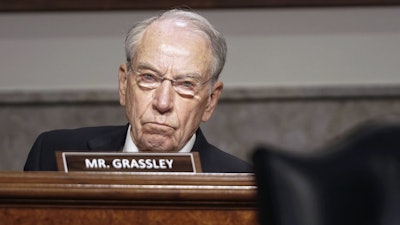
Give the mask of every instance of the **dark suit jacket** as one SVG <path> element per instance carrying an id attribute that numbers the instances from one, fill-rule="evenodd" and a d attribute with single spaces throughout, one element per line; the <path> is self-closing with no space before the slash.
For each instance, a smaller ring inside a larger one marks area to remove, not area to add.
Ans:
<path id="1" fill-rule="evenodd" d="M 125 142 L 128 126 L 104 126 L 102 127 L 90 127 L 68 130 L 58 130 L 42 133 L 36 140 L 28 156 L 24 169 L 26 171 L 56 171 L 57 167 L 55 155 L 55 151 L 79 151 L 83 152 L 96 151 L 122 151 Z M 245 162 L 223 151 L 208 143 L 200 129 L 196 131 L 196 140 L 192 150 L 199 152 L 203 172 L 214 172 L 218 173 L 233 172 L 252 172 L 251 166 Z"/>

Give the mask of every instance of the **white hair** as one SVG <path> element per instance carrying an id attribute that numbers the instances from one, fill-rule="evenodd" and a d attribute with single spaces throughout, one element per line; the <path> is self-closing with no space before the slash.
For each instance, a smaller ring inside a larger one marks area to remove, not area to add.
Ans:
<path id="1" fill-rule="evenodd" d="M 215 29 L 206 18 L 194 12 L 185 10 L 178 9 L 174 9 L 165 12 L 156 16 L 142 21 L 136 24 L 131 28 L 127 34 L 125 41 L 125 49 L 126 59 L 129 66 L 131 64 L 133 59 L 136 54 L 138 45 L 140 40 L 146 29 L 148 27 L 155 22 L 170 20 L 181 20 L 187 23 L 194 32 L 198 32 L 205 35 L 208 40 L 210 44 L 211 49 L 213 58 L 210 67 L 210 73 L 212 77 L 212 81 L 215 82 L 218 78 L 224 66 L 227 52 L 227 48 L 225 39 L 220 32 Z"/>

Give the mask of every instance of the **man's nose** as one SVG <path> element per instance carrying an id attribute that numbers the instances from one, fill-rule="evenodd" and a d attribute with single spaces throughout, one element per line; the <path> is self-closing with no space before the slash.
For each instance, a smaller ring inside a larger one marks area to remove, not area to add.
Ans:
<path id="1" fill-rule="evenodd" d="M 155 91 L 155 94 L 153 102 L 153 107 L 158 111 L 161 113 L 166 113 L 172 110 L 174 105 L 173 104 L 174 93 L 175 91 L 170 80 L 164 80 L 160 85 Z"/>

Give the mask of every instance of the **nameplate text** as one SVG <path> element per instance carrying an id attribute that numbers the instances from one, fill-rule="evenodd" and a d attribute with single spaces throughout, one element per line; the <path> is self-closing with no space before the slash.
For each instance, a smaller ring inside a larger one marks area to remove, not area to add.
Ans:
<path id="1" fill-rule="evenodd" d="M 201 167 L 198 152 L 186 153 L 140 153 L 94 152 L 57 152 L 56 154 L 59 171 L 69 172 L 76 171 L 92 171 L 115 172 L 182 172 L 197 173 L 201 172 Z"/>

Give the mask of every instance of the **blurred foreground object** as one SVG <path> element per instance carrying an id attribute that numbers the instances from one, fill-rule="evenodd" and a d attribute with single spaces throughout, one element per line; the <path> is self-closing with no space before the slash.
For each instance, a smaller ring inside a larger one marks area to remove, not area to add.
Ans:
<path id="1" fill-rule="evenodd" d="M 358 224 L 369 225 L 395 225 L 400 223 L 400 124 L 369 123 L 359 127 L 351 132 L 341 140 L 321 151 L 305 154 L 290 152 L 264 146 L 257 148 L 253 157 L 259 196 L 260 224 L 287 225 L 354 225 Z"/>

